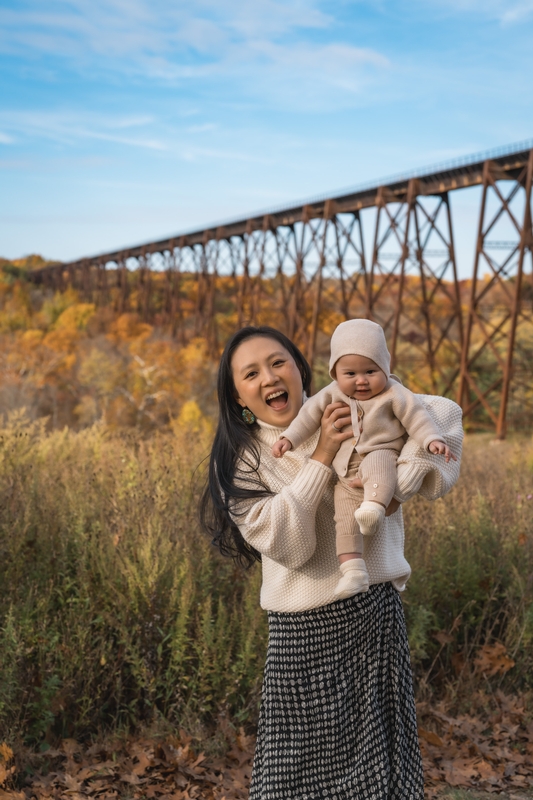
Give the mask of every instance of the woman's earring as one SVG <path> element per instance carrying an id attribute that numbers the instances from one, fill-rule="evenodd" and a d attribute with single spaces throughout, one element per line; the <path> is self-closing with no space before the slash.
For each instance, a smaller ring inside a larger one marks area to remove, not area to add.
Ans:
<path id="1" fill-rule="evenodd" d="M 256 421 L 256 418 L 252 411 L 251 411 L 246 407 L 242 409 L 242 417 L 246 424 L 251 425 Z"/>

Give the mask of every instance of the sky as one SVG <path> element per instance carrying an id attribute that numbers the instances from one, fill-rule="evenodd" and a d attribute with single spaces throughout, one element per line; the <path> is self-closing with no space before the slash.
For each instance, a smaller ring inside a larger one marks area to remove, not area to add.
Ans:
<path id="1" fill-rule="evenodd" d="M 0 256 L 14 258 L 37 252 L 47 258 L 67 260 L 156 239 L 318 195 L 325 195 L 375 179 L 533 137 L 533 0 L 204 0 L 0 0 Z M 459 226 L 473 228 L 476 209 L 472 193 L 452 199 Z"/>

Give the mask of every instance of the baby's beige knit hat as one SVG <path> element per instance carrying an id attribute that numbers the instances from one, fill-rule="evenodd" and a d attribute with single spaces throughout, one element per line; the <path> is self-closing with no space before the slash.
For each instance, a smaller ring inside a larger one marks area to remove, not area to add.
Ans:
<path id="1" fill-rule="evenodd" d="M 330 345 L 331 351 L 329 366 L 330 376 L 335 379 L 334 370 L 335 364 L 342 355 L 358 355 L 366 357 L 375 362 L 388 378 L 390 374 L 390 357 L 383 330 L 380 325 L 366 319 L 353 319 L 342 323 L 336 328 L 332 336 Z"/>

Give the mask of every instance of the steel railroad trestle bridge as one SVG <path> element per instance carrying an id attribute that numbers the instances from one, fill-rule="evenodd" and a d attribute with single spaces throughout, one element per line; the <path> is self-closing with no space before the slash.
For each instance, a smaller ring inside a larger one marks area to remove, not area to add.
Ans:
<path id="1" fill-rule="evenodd" d="M 504 439 L 510 402 L 533 390 L 531 364 L 520 365 L 517 353 L 521 339 L 531 338 L 533 288 L 531 195 L 533 174 L 533 140 L 340 194 L 130 248 L 68 263 L 51 265 L 30 274 L 30 279 L 56 290 L 73 286 L 84 300 L 113 307 L 117 313 L 135 312 L 172 332 L 184 344 L 194 336 L 204 336 L 215 355 L 230 332 L 246 324 L 271 324 L 283 330 L 298 343 L 316 368 L 325 363 L 329 336 L 337 323 L 359 315 L 378 321 L 385 328 L 394 367 L 414 391 L 433 392 L 456 398 L 471 423 L 481 416 Z M 478 186 L 477 237 L 472 271 L 468 280 L 458 280 L 450 193 Z M 365 249 L 365 233 L 370 227 L 373 239 L 370 258 Z"/>

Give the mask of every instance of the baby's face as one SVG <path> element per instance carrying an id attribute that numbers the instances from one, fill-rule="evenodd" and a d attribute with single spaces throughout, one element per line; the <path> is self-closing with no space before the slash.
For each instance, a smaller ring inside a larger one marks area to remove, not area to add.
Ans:
<path id="1" fill-rule="evenodd" d="M 387 381 L 385 373 L 369 358 L 358 355 L 344 355 L 335 364 L 335 376 L 340 389 L 348 396 L 358 400 L 365 400 L 375 397 L 385 388 Z"/>

